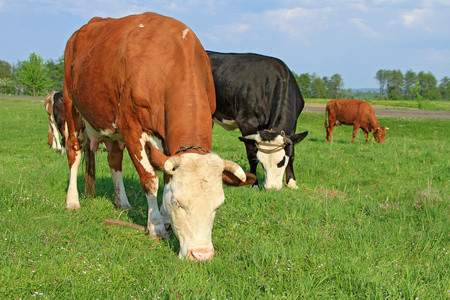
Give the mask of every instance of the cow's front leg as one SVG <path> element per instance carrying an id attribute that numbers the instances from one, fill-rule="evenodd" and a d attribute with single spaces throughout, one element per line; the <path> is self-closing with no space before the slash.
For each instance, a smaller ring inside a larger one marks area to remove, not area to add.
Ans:
<path id="1" fill-rule="evenodd" d="M 130 209 L 131 207 L 126 194 L 123 182 L 122 171 L 123 149 L 123 144 L 121 144 L 117 141 L 111 141 L 109 146 L 108 159 L 109 164 L 114 186 L 114 194 L 115 198 L 114 203 L 117 207 L 121 208 Z"/>
<path id="2" fill-rule="evenodd" d="M 286 180 L 287 187 L 293 189 L 298 189 L 298 186 L 297 186 L 295 177 L 293 169 L 294 153 L 289 159 L 285 172 L 286 176 L 285 180 Z"/>
<path id="3" fill-rule="evenodd" d="M 75 135 L 74 131 L 73 134 L 69 135 L 68 142 L 67 140 L 68 146 L 67 154 L 70 173 L 69 182 L 69 186 L 67 191 L 66 202 L 66 208 L 69 210 L 75 210 L 80 208 L 79 199 L 79 195 L 77 187 L 77 176 L 82 154 L 81 153 L 80 142 Z"/>
<path id="4" fill-rule="evenodd" d="M 259 160 L 258 162 L 257 155 L 256 146 L 246 143 L 245 144 L 247 152 L 247 156 L 250 166 L 250 173 L 254 174 L 256 178 L 256 180 L 252 186 L 252 187 L 256 189 L 259 188 L 258 181 L 256 173 L 257 173 L 257 167 Z"/>
<path id="5" fill-rule="evenodd" d="M 158 208 L 157 199 L 157 195 L 159 179 L 156 171 L 152 166 L 145 150 L 145 141 L 144 135 L 143 133 L 138 142 L 134 141 L 134 143 L 126 141 L 127 149 L 131 159 L 137 170 L 140 178 L 141 184 L 146 196 L 148 204 L 148 221 L 147 228 L 150 236 L 157 236 L 168 237 L 168 234 L 165 228 L 164 223 Z M 127 132 L 123 132 L 123 136 L 127 136 Z M 130 140 L 131 133 L 127 140 Z"/>

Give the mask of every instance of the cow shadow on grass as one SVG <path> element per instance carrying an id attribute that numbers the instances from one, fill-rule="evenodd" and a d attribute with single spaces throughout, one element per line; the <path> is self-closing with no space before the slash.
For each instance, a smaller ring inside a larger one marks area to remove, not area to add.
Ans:
<path id="1" fill-rule="evenodd" d="M 350 144 L 350 142 L 349 141 L 341 140 L 334 140 L 333 143 L 325 141 L 325 138 L 321 138 L 311 137 L 313 138 L 308 138 L 308 141 L 315 142 L 317 142 L 322 143 L 326 145 L 327 144 Z"/>
<path id="2" fill-rule="evenodd" d="M 148 203 L 140 183 L 139 177 L 137 173 L 129 176 L 125 175 L 123 177 L 123 181 L 129 202 L 132 207 L 131 209 L 125 209 L 119 208 L 114 205 L 114 188 L 112 178 L 106 174 L 98 175 L 96 177 L 96 194 L 93 198 L 99 198 L 110 203 L 111 208 L 116 210 L 116 217 L 112 217 L 117 219 L 146 227 L 148 218 Z M 85 178 L 84 174 L 80 174 L 77 178 L 78 189 L 80 196 L 80 201 L 81 209 L 83 209 L 83 204 L 93 199 L 85 195 Z M 171 230 L 169 230 L 170 238 L 169 240 L 164 240 L 167 245 L 173 250 L 176 255 L 179 251 L 179 242 Z M 163 183 L 162 174 L 159 174 L 159 187 L 157 196 L 158 202 L 158 207 L 160 207 L 162 200 L 164 187 Z M 98 216 L 101 218 L 108 217 L 106 216 Z M 129 230 L 135 230 L 130 228 Z"/>

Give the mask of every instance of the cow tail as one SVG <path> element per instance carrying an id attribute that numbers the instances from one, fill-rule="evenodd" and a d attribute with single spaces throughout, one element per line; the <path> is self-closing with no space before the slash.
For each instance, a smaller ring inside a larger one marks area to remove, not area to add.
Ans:
<path id="1" fill-rule="evenodd" d="M 95 153 L 91 150 L 90 145 L 90 141 L 86 134 L 86 136 L 83 148 L 86 169 L 85 170 L 85 193 L 87 197 L 94 197 L 96 193 L 95 170 Z"/>
<path id="2" fill-rule="evenodd" d="M 328 110 L 326 107 L 325 114 L 325 119 L 324 124 L 326 132 L 328 132 Z"/>

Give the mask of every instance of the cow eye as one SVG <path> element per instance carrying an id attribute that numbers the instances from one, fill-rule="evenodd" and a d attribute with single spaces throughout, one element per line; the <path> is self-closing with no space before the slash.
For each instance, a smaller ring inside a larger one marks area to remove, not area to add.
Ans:
<path id="1" fill-rule="evenodd" d="M 277 167 L 280 168 L 284 166 L 286 158 L 286 156 L 284 156 L 282 160 L 277 164 Z"/>

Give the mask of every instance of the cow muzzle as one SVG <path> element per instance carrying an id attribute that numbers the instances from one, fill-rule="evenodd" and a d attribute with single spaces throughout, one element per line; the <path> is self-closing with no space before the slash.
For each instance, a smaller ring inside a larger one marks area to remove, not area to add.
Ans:
<path id="1" fill-rule="evenodd" d="M 212 258 L 214 254 L 214 249 L 198 249 L 196 250 L 190 250 L 187 255 L 186 257 L 188 260 L 189 261 L 193 261 L 204 262 L 209 260 L 212 259 Z"/>

